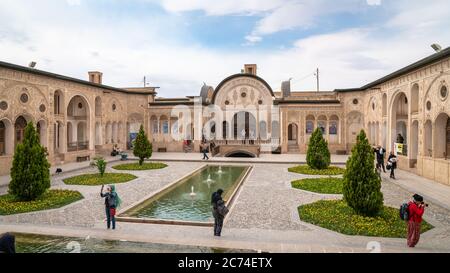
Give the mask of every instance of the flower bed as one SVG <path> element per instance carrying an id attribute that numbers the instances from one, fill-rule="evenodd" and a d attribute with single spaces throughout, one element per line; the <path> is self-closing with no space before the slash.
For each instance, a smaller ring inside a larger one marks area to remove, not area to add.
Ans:
<path id="1" fill-rule="evenodd" d="M 125 164 L 122 164 L 114 166 L 111 168 L 118 170 L 148 170 L 161 169 L 167 167 L 167 165 L 163 163 L 144 163 L 141 165 L 140 165 L 137 163 L 129 163 Z"/>
<path id="2" fill-rule="evenodd" d="M 49 190 L 37 199 L 32 201 L 23 201 L 17 200 L 15 196 L 9 194 L 0 196 L 0 215 L 7 215 L 30 212 L 34 211 L 45 210 L 63 207 L 64 206 L 84 198 L 78 191 L 62 190 Z"/>
<path id="3" fill-rule="evenodd" d="M 343 188 L 343 178 L 337 178 L 329 177 L 327 178 L 320 178 L 304 179 L 293 181 L 291 183 L 293 188 L 304 190 L 312 192 L 327 194 L 342 194 Z"/>
<path id="4" fill-rule="evenodd" d="M 345 169 L 343 168 L 338 167 L 334 166 L 330 166 L 326 169 L 319 170 L 317 169 L 313 169 L 306 165 L 299 165 L 301 166 L 292 167 L 288 169 L 290 173 L 291 172 L 302 174 L 311 175 L 340 175 L 344 173 Z"/>
<path id="5" fill-rule="evenodd" d="M 403 238 L 407 238 L 406 222 L 400 219 L 398 209 L 385 206 L 378 216 L 374 217 L 365 217 L 357 214 L 342 200 L 323 200 L 298 207 L 299 216 L 301 220 L 321 227 L 345 234 L 350 235 L 373 236 L 380 237 Z M 421 231 L 423 233 L 433 228 L 433 226 L 423 220 Z"/>
<path id="6" fill-rule="evenodd" d="M 64 183 L 70 185 L 82 185 L 93 186 L 107 184 L 113 184 L 124 183 L 136 179 L 137 177 L 131 174 L 123 173 L 105 173 L 102 178 L 99 174 L 86 174 L 67 178 L 63 180 Z"/>

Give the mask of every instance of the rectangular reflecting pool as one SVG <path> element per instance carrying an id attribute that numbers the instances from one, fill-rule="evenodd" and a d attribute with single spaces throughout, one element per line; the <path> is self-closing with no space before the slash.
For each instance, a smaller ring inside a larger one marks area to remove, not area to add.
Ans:
<path id="1" fill-rule="evenodd" d="M 180 224 L 187 223 L 203 225 L 201 223 L 209 225 L 213 220 L 211 209 L 211 195 L 220 188 L 224 190 L 223 199 L 229 204 L 240 185 L 248 174 L 250 167 L 246 166 L 228 166 L 208 165 L 174 183 L 156 194 L 147 198 L 131 208 L 117 216 L 117 221 L 146 222 L 155 222 Z"/>
<path id="2" fill-rule="evenodd" d="M 257 251 L 234 249 L 216 248 L 193 246 L 177 245 L 146 243 L 123 241 L 106 240 L 91 238 L 81 238 L 54 236 L 27 234 L 16 233 L 16 252 L 19 253 L 251 253 Z"/>

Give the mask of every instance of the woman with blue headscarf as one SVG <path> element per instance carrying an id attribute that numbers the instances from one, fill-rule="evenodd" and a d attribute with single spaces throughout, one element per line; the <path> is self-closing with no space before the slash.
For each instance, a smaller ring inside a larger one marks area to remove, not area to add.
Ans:
<path id="1" fill-rule="evenodd" d="M 115 229 L 115 221 L 116 209 L 120 206 L 121 202 L 121 200 L 115 189 L 115 186 L 113 185 L 108 186 L 106 193 L 103 193 L 104 185 L 102 185 L 100 196 L 105 199 L 105 209 L 107 225 L 107 229 L 110 229 L 112 222 L 112 229 Z"/>

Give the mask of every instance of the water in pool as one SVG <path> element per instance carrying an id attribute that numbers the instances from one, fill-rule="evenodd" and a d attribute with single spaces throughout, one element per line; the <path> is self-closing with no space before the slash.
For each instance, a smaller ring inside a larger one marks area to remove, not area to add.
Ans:
<path id="1" fill-rule="evenodd" d="M 203 247 L 178 245 L 158 244 L 121 241 L 104 240 L 91 238 L 78 238 L 54 236 L 50 236 L 26 234 L 14 234 L 16 237 L 16 252 L 19 253 L 226 253 L 249 252 L 254 252 L 249 250 L 229 249 Z"/>
<path id="2" fill-rule="evenodd" d="M 223 197 L 228 198 L 244 175 L 248 167 L 242 166 L 208 166 L 203 169 L 158 198 L 158 199 L 147 204 L 144 201 L 144 206 L 139 208 L 137 211 L 130 213 L 132 217 L 161 219 L 168 220 L 176 220 L 206 222 L 213 221 L 212 217 L 210 199 L 213 192 L 220 188 L 224 190 Z"/>

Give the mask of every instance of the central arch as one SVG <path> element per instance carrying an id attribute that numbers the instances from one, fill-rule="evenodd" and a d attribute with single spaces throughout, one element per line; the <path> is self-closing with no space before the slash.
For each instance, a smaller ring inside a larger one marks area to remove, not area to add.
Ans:
<path id="1" fill-rule="evenodd" d="M 232 151 L 226 154 L 225 157 L 238 157 L 251 158 L 255 158 L 256 156 L 256 155 L 250 152 L 243 150 L 234 150 L 236 151 Z"/>
<path id="2" fill-rule="evenodd" d="M 253 114 L 250 113 L 246 111 L 242 111 L 235 114 L 234 114 L 232 123 L 233 129 L 233 135 L 234 139 L 254 139 L 256 136 L 256 119 Z"/>

